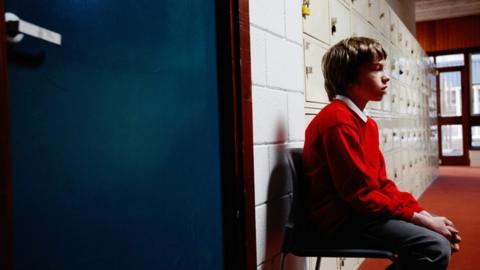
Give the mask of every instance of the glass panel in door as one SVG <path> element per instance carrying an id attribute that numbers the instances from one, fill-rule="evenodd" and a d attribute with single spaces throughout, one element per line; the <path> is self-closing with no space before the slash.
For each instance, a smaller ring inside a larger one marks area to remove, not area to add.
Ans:
<path id="1" fill-rule="evenodd" d="M 444 117 L 461 116 L 462 108 L 461 85 L 461 71 L 455 71 L 453 72 L 444 72 L 440 73 L 440 108 L 440 116 Z"/>
<path id="2" fill-rule="evenodd" d="M 464 156 L 463 149 L 463 138 L 462 125 L 443 125 L 441 128 L 441 133 L 442 139 L 441 143 L 442 147 L 442 156 Z"/>

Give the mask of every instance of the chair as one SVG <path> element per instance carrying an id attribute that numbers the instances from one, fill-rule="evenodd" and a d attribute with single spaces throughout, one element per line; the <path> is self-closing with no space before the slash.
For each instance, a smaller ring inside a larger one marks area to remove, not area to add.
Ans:
<path id="1" fill-rule="evenodd" d="M 394 264 L 396 261 L 396 255 L 389 251 L 383 250 L 339 248 L 330 248 L 319 245 L 314 247 L 307 246 L 302 236 L 302 232 L 305 231 L 306 217 L 307 212 L 305 197 L 306 199 L 306 182 L 303 170 L 303 148 L 293 148 L 287 150 L 287 159 L 291 175 L 292 187 L 292 202 L 288 221 L 284 229 L 284 234 L 281 257 L 281 270 L 284 269 L 286 256 L 290 253 L 296 256 L 305 257 L 317 257 L 315 269 L 319 270 L 322 257 L 343 257 L 366 258 L 383 258 L 390 259 Z"/>

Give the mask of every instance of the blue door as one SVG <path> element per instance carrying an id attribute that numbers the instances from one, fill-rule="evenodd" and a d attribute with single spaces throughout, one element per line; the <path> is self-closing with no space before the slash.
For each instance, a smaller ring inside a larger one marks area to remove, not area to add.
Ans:
<path id="1" fill-rule="evenodd" d="M 8 49 L 12 154 L 15 270 L 134 269 L 223 269 L 223 239 L 221 207 L 218 92 L 215 35 L 215 0 L 147 1 L 143 0 L 98 1 L 94 0 L 6 0 L 5 9 L 26 21 L 60 33 L 63 43 L 60 47 L 29 37 Z"/>

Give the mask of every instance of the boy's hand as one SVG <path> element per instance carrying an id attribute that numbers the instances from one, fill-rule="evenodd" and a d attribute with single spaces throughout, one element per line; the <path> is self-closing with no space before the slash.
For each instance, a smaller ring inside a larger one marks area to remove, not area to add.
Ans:
<path id="1" fill-rule="evenodd" d="M 453 244 L 459 243 L 461 239 L 458 235 L 458 231 L 453 224 L 453 222 L 449 220 L 445 217 L 436 217 L 423 214 L 415 213 L 412 219 L 412 223 L 429 229 L 438 233 L 442 235 L 449 240 Z"/>
<path id="2" fill-rule="evenodd" d="M 460 248 L 459 244 L 462 238 L 458 235 L 458 231 L 454 226 L 453 222 L 444 217 L 440 217 L 428 215 L 423 214 L 415 213 L 411 221 L 413 223 L 417 225 L 425 227 L 434 231 L 444 236 L 451 242 L 452 246 L 452 251 L 457 252 Z"/>

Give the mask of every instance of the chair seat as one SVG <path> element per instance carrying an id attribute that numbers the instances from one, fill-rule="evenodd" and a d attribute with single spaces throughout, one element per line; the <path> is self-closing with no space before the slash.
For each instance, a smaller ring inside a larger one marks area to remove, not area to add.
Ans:
<path id="1" fill-rule="evenodd" d="M 315 249 L 313 248 L 305 249 L 301 249 L 291 250 L 290 252 L 296 256 L 311 257 L 342 257 L 365 258 L 380 258 L 393 259 L 397 256 L 393 253 L 388 251 L 383 250 L 365 249 L 341 249 L 337 248 Z"/>

